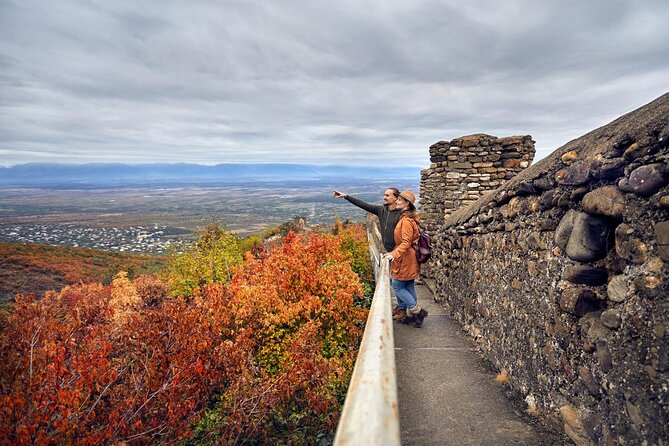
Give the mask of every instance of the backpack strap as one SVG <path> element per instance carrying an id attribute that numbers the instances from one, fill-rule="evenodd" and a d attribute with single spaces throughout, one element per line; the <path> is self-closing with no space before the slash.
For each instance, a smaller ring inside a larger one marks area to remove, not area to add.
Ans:
<path id="1" fill-rule="evenodd" d="M 420 239 L 420 235 L 422 231 L 422 229 L 418 221 L 412 218 L 409 220 L 412 220 L 413 224 L 413 228 L 416 229 L 418 233 L 416 238 L 412 241 L 411 247 L 415 249 L 417 248 L 419 239 Z"/>

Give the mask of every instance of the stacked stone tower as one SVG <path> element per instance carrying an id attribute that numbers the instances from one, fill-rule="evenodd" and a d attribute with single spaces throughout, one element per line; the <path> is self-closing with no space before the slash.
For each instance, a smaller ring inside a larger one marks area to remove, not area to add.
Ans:
<path id="1" fill-rule="evenodd" d="M 440 141 L 430 146 L 430 168 L 421 171 L 420 203 L 423 216 L 423 225 L 427 231 L 434 234 L 443 223 L 446 217 L 460 208 L 475 202 L 488 191 L 494 190 L 529 166 L 534 158 L 535 151 L 534 142 L 529 135 L 500 138 L 484 134 L 475 134 L 446 141 Z"/>

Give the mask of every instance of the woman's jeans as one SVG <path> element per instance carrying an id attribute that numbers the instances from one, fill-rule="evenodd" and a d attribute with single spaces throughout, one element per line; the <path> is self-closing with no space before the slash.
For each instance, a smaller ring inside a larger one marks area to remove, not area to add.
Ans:
<path id="1" fill-rule="evenodd" d="M 414 280 L 410 280 L 404 281 L 395 279 L 391 279 L 392 287 L 396 295 L 399 309 L 415 308 L 417 301 L 417 297 L 414 284 Z"/>

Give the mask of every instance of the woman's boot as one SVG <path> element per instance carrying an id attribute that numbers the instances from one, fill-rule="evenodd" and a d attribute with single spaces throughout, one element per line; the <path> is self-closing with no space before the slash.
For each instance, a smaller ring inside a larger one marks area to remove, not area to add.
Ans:
<path id="1" fill-rule="evenodd" d="M 425 318 L 428 314 L 427 310 L 423 309 L 418 305 L 407 310 L 407 315 L 411 315 L 413 320 L 412 321 L 412 325 L 416 327 L 421 327 Z"/>

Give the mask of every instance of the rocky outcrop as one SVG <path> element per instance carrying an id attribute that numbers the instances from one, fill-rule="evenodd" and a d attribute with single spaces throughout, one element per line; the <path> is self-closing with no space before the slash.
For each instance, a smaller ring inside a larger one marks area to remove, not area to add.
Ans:
<path id="1" fill-rule="evenodd" d="M 569 143 L 472 204 L 445 217 L 436 206 L 427 216 L 434 235 L 435 250 L 430 271 L 437 284 L 437 300 L 443 303 L 477 340 L 482 350 L 497 368 L 508 371 L 510 385 L 533 401 L 533 411 L 551 419 L 579 444 L 666 444 L 669 433 L 669 173 L 669 94 Z M 431 187 L 432 198 L 448 192 L 444 182 L 431 181 L 437 169 L 431 166 L 432 174 L 423 174 L 421 191 Z M 446 168 L 438 173 L 445 179 L 449 173 Z"/>

